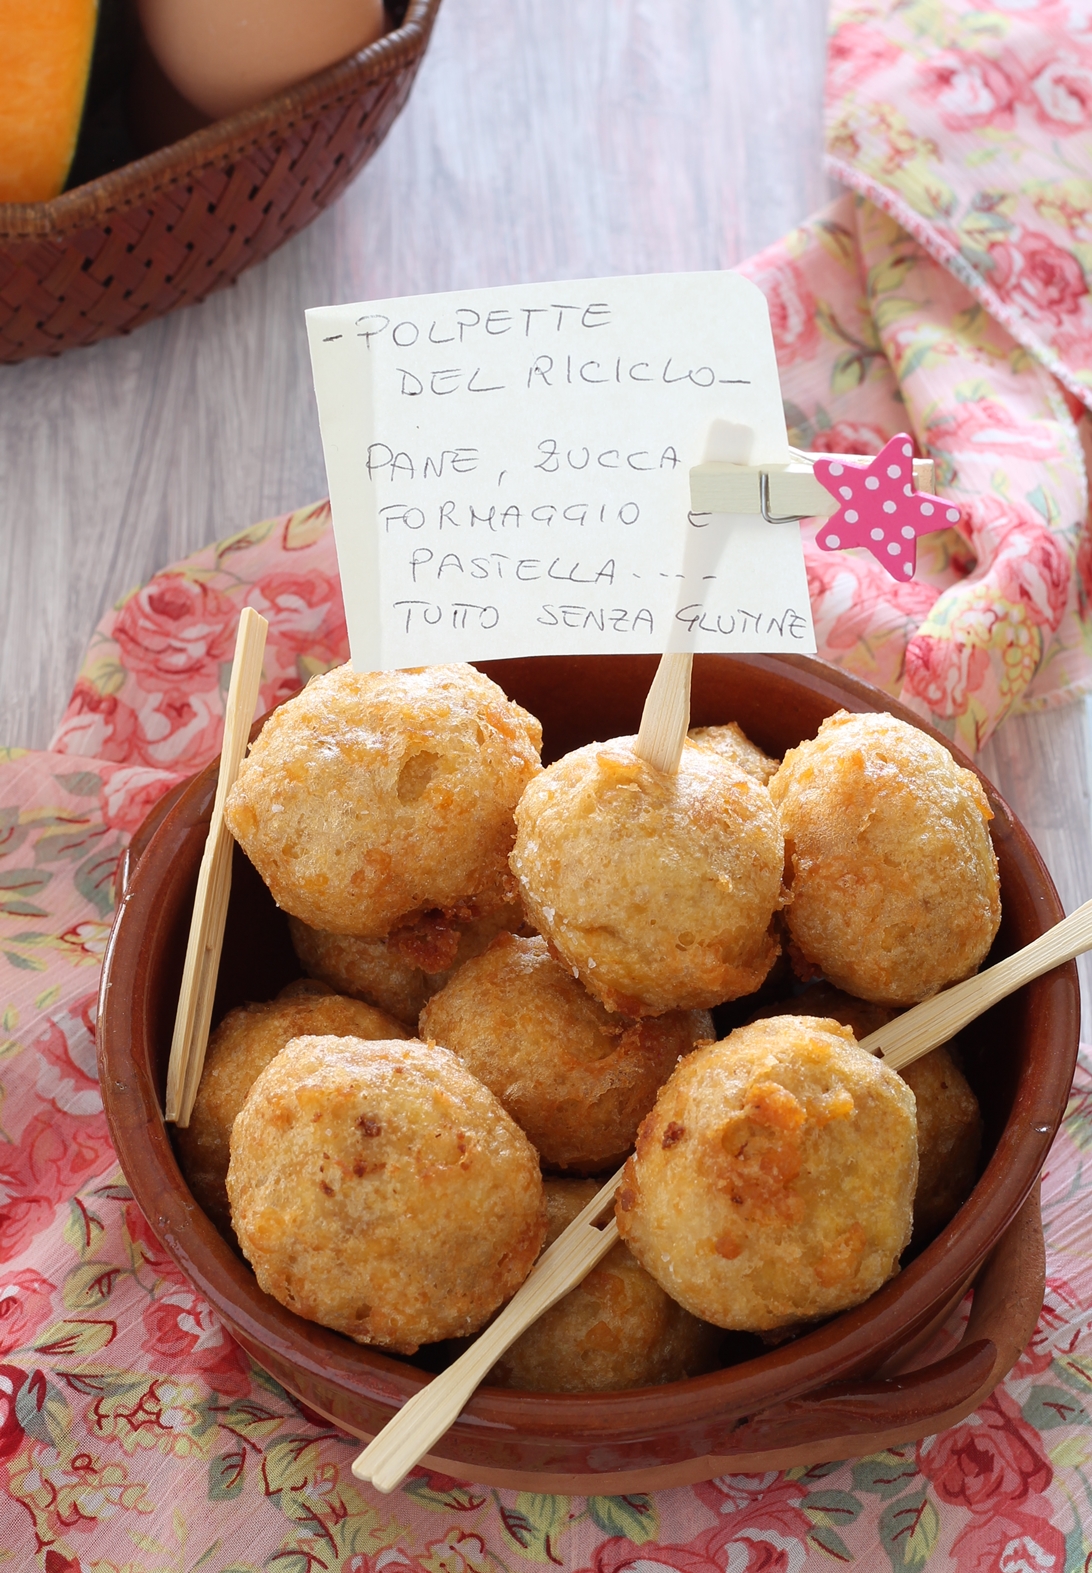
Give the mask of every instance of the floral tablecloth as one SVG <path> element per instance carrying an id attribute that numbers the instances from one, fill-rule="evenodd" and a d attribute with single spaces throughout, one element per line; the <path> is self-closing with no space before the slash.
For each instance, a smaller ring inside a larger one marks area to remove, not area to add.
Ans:
<path id="1" fill-rule="evenodd" d="M 14 1568 L 59 1573 L 258 1573 L 486 1573 L 549 1566 L 609 1573 L 796 1573 L 810 1557 L 875 1569 L 974 1569 L 978 1573 L 1056 1573 L 1084 1567 L 1092 1551 L 1092 1311 L 1092 1222 L 1082 1177 L 1092 1146 L 1092 1060 L 1083 1059 L 1073 1100 L 1046 1170 L 1043 1195 L 1049 1254 L 1047 1302 L 1032 1345 L 1008 1380 L 976 1415 L 943 1436 L 853 1461 L 626 1497 L 568 1497 L 490 1490 L 421 1471 L 390 1498 L 354 1483 L 349 1468 L 356 1446 L 305 1411 L 246 1358 L 157 1245 L 118 1172 L 102 1114 L 94 1061 L 95 991 L 121 849 L 156 797 L 218 749 L 229 656 L 240 607 L 252 604 L 271 620 L 261 703 L 268 706 L 347 653 L 328 511 L 324 504 L 264 523 L 163 572 L 106 616 L 93 638 L 69 707 L 48 752 L 5 751 L 0 757 L 0 1548 Z"/>
<path id="2" fill-rule="evenodd" d="M 487 1490 L 419 1470 L 389 1499 L 355 1484 L 348 1469 L 356 1446 L 305 1412 L 246 1358 L 156 1245 L 115 1166 L 95 1077 L 95 994 L 123 845 L 158 796 L 217 752 L 238 611 L 251 604 L 271 620 L 260 703 L 269 707 L 348 654 L 328 508 L 323 503 L 261 524 L 164 571 L 104 617 L 49 751 L 0 750 L 0 1563 L 52 1573 L 258 1573 L 480 1573 L 550 1566 L 600 1573 L 795 1573 L 807 1563 L 997 1573 L 1069 1573 L 1092 1565 L 1092 1210 L 1082 1182 L 1092 1142 L 1092 1058 L 1085 1057 L 1042 1183 L 1049 1265 L 1046 1303 L 1031 1345 L 1008 1379 L 975 1415 L 942 1436 L 853 1461 L 630 1497 L 563 1497 Z M 961 506 L 960 525 L 923 540 L 916 581 L 897 585 L 866 555 L 805 549 L 821 653 L 902 697 L 973 751 L 1010 712 L 1066 701 L 1092 683 L 1092 543 L 1087 528 L 1092 378 L 1092 6 L 1088 0 L 866 0 L 834 15 L 829 132 L 836 172 L 856 190 L 746 267 L 769 297 L 792 439 L 811 450 L 873 452 L 904 427 L 937 459 L 941 490 Z"/>

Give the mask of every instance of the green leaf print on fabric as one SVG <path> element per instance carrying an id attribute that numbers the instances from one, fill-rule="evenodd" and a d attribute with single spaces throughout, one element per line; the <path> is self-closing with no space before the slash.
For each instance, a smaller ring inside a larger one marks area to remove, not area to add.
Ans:
<path id="1" fill-rule="evenodd" d="M 401 1489 L 422 1505 L 435 1511 L 466 1513 L 476 1511 L 484 1505 L 490 1495 L 487 1491 L 440 1476 L 425 1472 L 412 1474 Z"/>
<path id="2" fill-rule="evenodd" d="M 918 1475 L 915 1451 L 911 1444 L 903 1448 L 889 1449 L 860 1459 L 853 1465 L 852 1476 L 854 1489 L 859 1492 L 873 1493 L 885 1498 L 891 1498 L 900 1494 Z"/>
<path id="3" fill-rule="evenodd" d="M 896 1572 L 924 1567 L 936 1543 L 940 1525 L 937 1511 L 925 1490 L 919 1490 L 890 1503 L 881 1514 L 879 1525 L 881 1541 Z"/>
<path id="4" fill-rule="evenodd" d="M 589 1497 L 586 1502 L 587 1512 L 593 1523 L 608 1536 L 626 1539 L 637 1545 L 656 1539 L 658 1529 L 658 1517 L 652 1497 L 646 1494 L 631 1494 L 622 1496 Z"/>
<path id="5" fill-rule="evenodd" d="M 1050 1430 L 1060 1426 L 1076 1424 L 1088 1424 L 1088 1415 L 1072 1393 L 1060 1388 L 1049 1386 L 1035 1386 L 1022 1406 L 1023 1419 L 1040 1431 Z"/>
<path id="6" fill-rule="evenodd" d="M 570 1497 L 520 1491 L 513 1504 L 504 1502 L 494 1493 L 505 1535 L 520 1555 L 529 1560 L 550 1562 L 562 1566 L 565 1562 L 558 1549 L 558 1542 L 570 1519 Z"/>
<path id="7" fill-rule="evenodd" d="M 241 1495 L 245 1482 L 245 1449 L 240 1446 L 226 1452 L 211 1460 L 208 1466 L 208 1496 L 211 1501 L 230 1500 Z"/>
<path id="8" fill-rule="evenodd" d="M 103 783 L 102 776 L 92 771 L 79 771 L 53 777 L 71 796 L 97 796 L 102 789 Z"/>

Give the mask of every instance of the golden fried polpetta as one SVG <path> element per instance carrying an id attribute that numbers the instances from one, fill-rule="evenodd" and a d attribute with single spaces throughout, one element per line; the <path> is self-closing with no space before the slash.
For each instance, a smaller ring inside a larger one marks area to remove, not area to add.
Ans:
<path id="1" fill-rule="evenodd" d="M 673 1011 L 659 1017 L 634 1020 L 608 1012 L 552 954 L 543 939 L 502 935 L 482 955 L 467 962 L 427 1004 L 420 1017 L 419 1036 L 450 1048 L 492 1091 L 532 1141 L 545 1166 L 589 1174 L 617 1165 L 633 1146 L 638 1127 L 680 1056 L 691 1051 L 697 1041 L 714 1038 L 713 1022 L 706 1012 Z"/>
<path id="2" fill-rule="evenodd" d="M 525 786 L 540 770 L 541 729 L 537 721 L 470 665 L 449 665 L 403 671 L 359 673 L 347 665 L 314 678 L 302 692 L 273 712 L 244 762 L 225 808 L 229 827 L 283 909 L 319 930 L 380 939 L 418 913 L 438 908 L 466 921 L 507 905 L 514 896 L 506 862 L 514 836 L 512 812 Z"/>
<path id="3" fill-rule="evenodd" d="M 297 956 L 310 974 L 347 995 L 367 1001 L 414 1028 L 422 1007 L 466 961 L 482 953 L 499 933 L 524 927 L 523 911 L 517 900 L 488 915 L 468 922 L 446 919 L 438 912 L 425 914 L 425 920 L 444 919 L 426 928 L 424 921 L 395 930 L 384 939 L 367 939 L 312 929 L 297 918 L 289 917 L 289 930 Z"/>
<path id="4" fill-rule="evenodd" d="M 711 748 L 766 786 L 779 767 L 780 761 L 765 754 L 743 731 L 737 723 L 731 722 L 725 724 L 691 728 L 687 734 L 690 741 Z"/>
<path id="5" fill-rule="evenodd" d="M 540 1249 L 546 1222 L 538 1160 L 531 1145 L 490 1093 L 451 1053 L 418 1043 L 309 1036 L 294 1039 L 257 1079 L 233 1128 L 227 1186 L 235 1232 L 262 1288 L 299 1315 L 340 1331 L 358 1341 L 409 1355 L 422 1343 L 473 1334 L 521 1284 Z"/>
<path id="6" fill-rule="evenodd" d="M 588 990 L 610 1009 L 636 1018 L 675 1009 L 706 1008 L 756 990 L 779 954 L 770 924 L 781 898 L 784 845 L 767 788 L 707 747 L 686 743 L 677 776 L 659 772 L 634 753 L 633 737 L 583 747 L 557 761 L 529 783 L 516 812 L 517 836 L 511 858 L 528 918 Z"/>
<path id="7" fill-rule="evenodd" d="M 642 1269 L 626 1246 L 618 1243 L 575 1289 L 545 1312 L 504 1354 L 487 1380 L 502 1387 L 541 1392 L 601 1392 L 664 1384 L 715 1369 L 722 1336 L 720 1330 L 688 1314 Z M 596 1195 L 600 1181 L 548 1178 L 544 1182 L 549 1223 L 545 1242 L 548 1246 Z"/>
<path id="8" fill-rule="evenodd" d="M 982 1138 L 982 1123 L 978 1100 L 948 1045 L 942 1045 L 897 1072 L 915 1093 L 919 1168 L 914 1204 L 913 1242 L 916 1246 L 928 1241 L 950 1220 L 969 1195 L 975 1183 Z M 855 998 L 822 982 L 789 999 L 763 1008 L 751 1020 L 787 1015 L 831 1018 L 850 1028 L 859 1042 L 899 1014 L 896 1009 Z"/>
<path id="9" fill-rule="evenodd" d="M 389 1015 L 354 999 L 314 992 L 316 985 L 308 979 L 290 985 L 273 1001 L 244 1005 L 229 1012 L 211 1035 L 189 1125 L 176 1128 L 176 1143 L 181 1166 L 196 1201 L 224 1233 L 230 1230 L 231 1221 L 225 1185 L 229 1162 L 231 1128 L 256 1078 L 291 1039 L 307 1034 L 374 1039 L 409 1038 L 413 1035 Z"/>
<path id="10" fill-rule="evenodd" d="M 1000 923 L 999 872 L 987 824 L 992 814 L 977 776 L 957 764 L 946 748 L 919 729 L 889 715 L 839 713 L 823 722 L 817 737 L 788 752 L 769 788 L 780 815 L 792 885 L 785 920 L 797 950 L 839 988 L 868 1000 L 895 1005 L 913 1004 L 972 974 L 987 954 Z"/>

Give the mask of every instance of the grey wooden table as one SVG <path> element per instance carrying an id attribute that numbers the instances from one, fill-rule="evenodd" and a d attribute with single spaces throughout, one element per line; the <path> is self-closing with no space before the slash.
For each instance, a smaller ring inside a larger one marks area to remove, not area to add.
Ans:
<path id="1" fill-rule="evenodd" d="M 597 0 L 446 0 L 410 102 L 381 151 L 332 211 L 233 289 L 123 339 L 0 372 L 0 742 L 42 747 L 53 729 L 90 630 L 110 601 L 169 561 L 263 517 L 326 494 L 302 311 L 311 304 L 534 280 L 732 266 L 823 204 L 831 193 L 820 163 L 825 0 Z M 982 762 L 1036 837 L 1069 908 L 1092 894 L 1085 709 L 1081 704 L 1004 725 Z"/>

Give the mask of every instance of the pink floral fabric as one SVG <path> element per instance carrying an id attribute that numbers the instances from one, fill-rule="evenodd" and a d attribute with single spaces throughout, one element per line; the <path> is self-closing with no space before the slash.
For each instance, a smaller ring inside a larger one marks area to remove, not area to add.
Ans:
<path id="1" fill-rule="evenodd" d="M 1092 8 L 1083 0 L 867 0 L 863 4 L 833 7 L 828 78 L 828 141 L 831 167 L 840 178 L 890 211 L 1034 357 L 1087 404 L 1092 398 L 1092 304 L 1088 289 L 1092 234 Z"/>
<path id="2" fill-rule="evenodd" d="M 875 454 L 894 433 L 905 429 L 936 463 L 938 492 L 960 508 L 960 523 L 919 539 L 916 578 L 899 584 L 862 548 L 827 553 L 816 545 L 814 524 L 803 525 L 805 558 L 820 654 L 900 698 L 973 754 L 1007 714 L 1062 702 L 1088 689 L 1092 675 L 1087 479 L 1082 442 L 1092 438 L 1087 412 L 1077 418 L 1058 382 L 925 246 L 875 202 L 848 194 L 782 242 L 743 266 L 768 297 L 792 443 L 809 451 Z"/>
<path id="3" fill-rule="evenodd" d="M 1077 1084 L 1042 1184 L 1050 1279 L 1034 1341 L 1008 1379 L 976 1414 L 946 1434 L 850 1461 L 626 1496 L 575 1497 L 492 1490 L 419 1469 L 400 1492 L 384 1498 L 351 1478 L 355 1445 L 301 1406 L 245 1356 L 157 1243 L 118 1171 L 105 1126 L 94 1061 L 95 993 L 123 845 L 151 802 L 219 749 L 228 653 L 242 605 L 256 605 L 271 618 L 261 702 L 269 705 L 348 652 L 325 504 L 261 524 L 164 571 L 102 619 L 50 750 L 0 752 L 0 1523 L 11 1566 L 51 1573 L 260 1573 L 480 1573 L 564 1567 L 582 1573 L 794 1573 L 823 1561 L 897 1573 L 922 1568 L 978 1573 L 1068 1573 L 1092 1556 L 1092 1492 L 1085 1478 L 1092 1426 L 1092 1226 L 1084 1190 L 1085 1163 L 1092 1163 L 1092 1056 L 1083 1054 Z M 965 1306 L 937 1341 L 938 1355 L 960 1334 Z"/>
<path id="4" fill-rule="evenodd" d="M 820 653 L 894 693 L 973 753 L 1007 714 L 1056 704 L 1087 690 L 1092 676 L 1089 623 L 1090 560 L 1086 454 L 1092 451 L 1092 304 L 1087 283 L 1092 256 L 1092 12 L 1085 0 L 866 0 L 834 9 L 830 46 L 827 126 L 830 170 L 856 192 L 744 267 L 769 298 L 793 440 L 809 450 L 875 453 L 894 432 L 906 428 L 938 466 L 938 490 L 962 509 L 960 524 L 923 542 L 916 581 L 895 586 L 858 550 L 827 557 L 805 543 Z"/>

